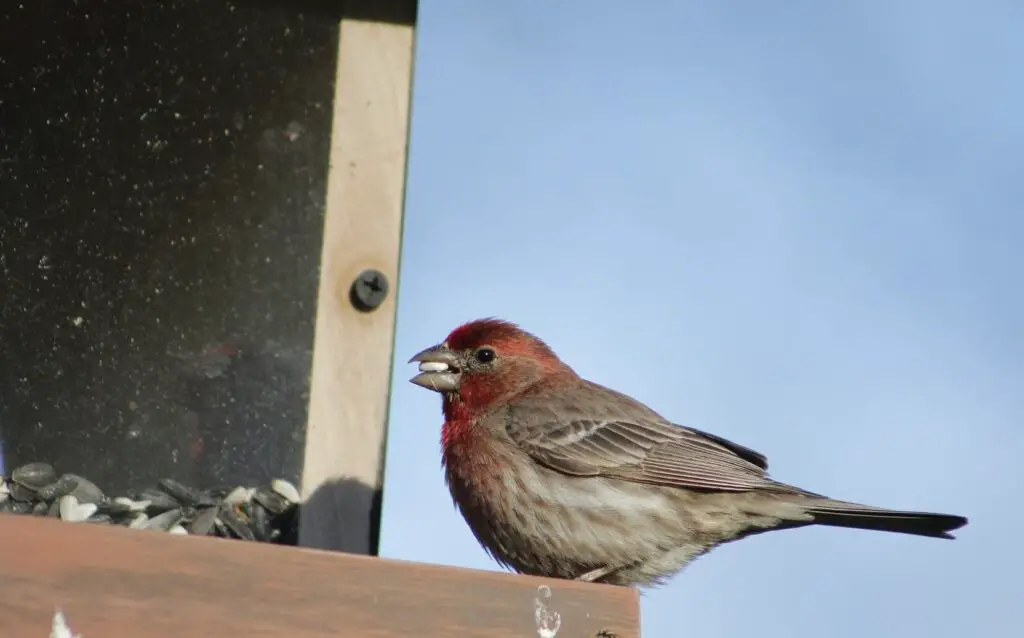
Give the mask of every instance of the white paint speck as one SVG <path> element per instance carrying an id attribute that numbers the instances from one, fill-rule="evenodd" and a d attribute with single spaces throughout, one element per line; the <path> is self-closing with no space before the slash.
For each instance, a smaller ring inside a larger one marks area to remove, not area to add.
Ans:
<path id="1" fill-rule="evenodd" d="M 295 142 L 304 133 L 305 129 L 301 124 L 295 121 L 291 121 L 285 128 L 285 135 L 290 142 Z"/>
<path id="2" fill-rule="evenodd" d="M 80 316 L 75 316 L 77 317 L 72 318 L 71 322 L 73 326 L 78 327 L 82 325 L 84 321 L 84 318 Z"/>
<path id="3" fill-rule="evenodd" d="M 74 634 L 68 625 L 65 617 L 61 610 L 58 609 L 54 615 L 51 628 L 50 638 L 83 638 L 81 634 Z"/>
<path id="4" fill-rule="evenodd" d="M 541 638 L 555 638 L 561 626 L 561 618 L 558 612 L 549 609 L 548 603 L 552 595 L 550 587 L 545 585 L 538 587 L 536 596 L 534 600 L 534 610 L 538 636 Z"/>

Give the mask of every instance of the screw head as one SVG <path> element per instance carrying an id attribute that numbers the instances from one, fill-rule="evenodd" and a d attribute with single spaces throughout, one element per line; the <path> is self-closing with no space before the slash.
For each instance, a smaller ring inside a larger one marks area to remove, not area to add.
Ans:
<path id="1" fill-rule="evenodd" d="M 375 269 L 368 269 L 361 272 L 352 283 L 350 290 L 350 301 L 357 310 L 367 312 L 373 311 L 381 305 L 387 296 L 389 288 L 388 280 L 383 273 Z"/>

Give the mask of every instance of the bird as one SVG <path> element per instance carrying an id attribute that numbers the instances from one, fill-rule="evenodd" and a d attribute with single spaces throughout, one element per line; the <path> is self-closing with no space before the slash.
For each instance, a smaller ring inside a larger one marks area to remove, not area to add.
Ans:
<path id="1" fill-rule="evenodd" d="M 510 321 L 488 317 L 459 325 L 440 343 L 420 351 L 408 361 L 420 365 L 411 383 L 442 394 L 441 459 L 444 477 L 455 506 L 480 545 L 500 565 L 521 574 L 642 588 L 664 584 L 697 558 L 722 545 L 765 532 L 819 525 L 952 539 L 951 531 L 967 525 L 967 518 L 949 514 L 893 510 L 829 498 L 770 478 L 766 455 L 711 433 L 674 423 L 632 397 L 582 378 L 541 339 Z"/>

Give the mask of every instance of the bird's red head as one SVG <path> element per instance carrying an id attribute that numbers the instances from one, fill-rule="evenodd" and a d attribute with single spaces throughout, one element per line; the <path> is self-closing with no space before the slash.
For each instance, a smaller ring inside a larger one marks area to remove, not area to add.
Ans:
<path id="1" fill-rule="evenodd" d="M 496 402 L 506 400 L 528 390 L 539 383 L 573 373 L 542 340 L 512 323 L 498 319 L 488 318 L 466 323 L 453 330 L 441 344 L 426 349 L 414 356 L 409 362 L 420 362 L 420 373 L 411 380 L 415 384 L 444 394 L 445 417 L 452 418 L 458 413 L 473 414 L 485 410 Z"/>

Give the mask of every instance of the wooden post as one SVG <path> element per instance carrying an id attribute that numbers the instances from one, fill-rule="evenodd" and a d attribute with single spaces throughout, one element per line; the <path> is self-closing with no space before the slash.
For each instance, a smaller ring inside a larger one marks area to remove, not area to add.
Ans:
<path id="1" fill-rule="evenodd" d="M 410 563 L 341 553 L 199 537 L 190 537 L 16 515 L 0 515 L 0 634 L 6 638 L 46 637 L 56 610 L 62 612 L 71 630 L 85 638 L 174 638 L 208 636 L 316 638 L 380 637 L 457 638 L 639 638 L 638 599 L 633 589 Z"/>
<path id="2" fill-rule="evenodd" d="M 348 13 L 340 22 L 333 125 L 309 411 L 302 489 L 306 502 L 301 514 L 300 545 L 365 554 L 376 554 L 394 330 L 413 61 L 415 1 L 378 4 L 384 14 L 372 14 L 373 4 L 346 7 Z M 390 289 L 382 305 L 369 313 L 355 309 L 349 298 L 351 284 L 365 268 L 383 272 Z"/>

